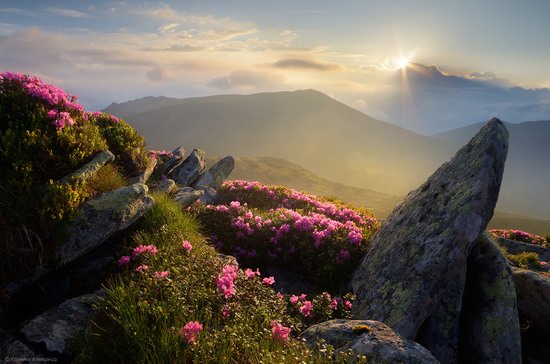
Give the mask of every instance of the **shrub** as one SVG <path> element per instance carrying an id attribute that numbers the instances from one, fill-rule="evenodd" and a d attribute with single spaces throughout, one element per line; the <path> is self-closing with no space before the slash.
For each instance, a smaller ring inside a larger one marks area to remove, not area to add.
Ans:
<path id="1" fill-rule="evenodd" d="M 497 229 L 488 231 L 496 238 L 501 237 L 512 240 L 533 244 L 540 245 L 546 247 L 548 246 L 547 243 L 543 237 L 520 230 L 508 229 L 509 230 Z"/>
<path id="2" fill-rule="evenodd" d="M 533 270 L 534 269 L 541 270 L 541 264 L 539 261 L 539 255 L 533 252 L 524 252 L 517 254 L 505 254 L 506 258 L 508 259 L 520 268 Z"/>
<path id="3" fill-rule="evenodd" d="M 343 204 L 337 204 L 320 198 L 281 187 L 269 187 L 257 182 L 234 181 L 225 183 L 218 194 L 221 205 L 214 206 L 194 205 L 191 210 L 203 224 L 213 243 L 223 253 L 235 256 L 243 265 L 265 267 L 275 265 L 294 271 L 316 286 L 318 292 L 325 291 L 342 294 L 353 270 L 366 251 L 370 237 L 379 228 L 379 221 L 364 212 L 358 212 Z"/>

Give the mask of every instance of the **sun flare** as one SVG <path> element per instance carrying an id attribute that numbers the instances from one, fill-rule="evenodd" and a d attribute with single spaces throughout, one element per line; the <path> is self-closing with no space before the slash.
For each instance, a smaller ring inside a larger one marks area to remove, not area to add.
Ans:
<path id="1" fill-rule="evenodd" d="M 396 69 L 403 69 L 407 67 L 410 63 L 411 62 L 411 58 L 407 57 L 400 57 L 395 60 L 395 63 Z"/>

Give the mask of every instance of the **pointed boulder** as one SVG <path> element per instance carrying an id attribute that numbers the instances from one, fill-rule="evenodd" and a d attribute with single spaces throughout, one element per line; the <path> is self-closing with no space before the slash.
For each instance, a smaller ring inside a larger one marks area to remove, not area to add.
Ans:
<path id="1" fill-rule="evenodd" d="M 175 180 L 179 185 L 184 187 L 189 186 L 196 180 L 205 168 L 206 164 L 205 159 L 205 151 L 200 148 L 193 150 L 191 154 L 178 166 L 174 168 L 169 176 L 170 178 Z"/>
<path id="2" fill-rule="evenodd" d="M 204 187 L 209 187 L 217 191 L 219 190 L 223 183 L 229 176 L 233 170 L 235 165 L 235 159 L 231 156 L 227 156 L 219 161 L 204 173 L 200 175 L 198 179 L 194 182 L 192 186 L 197 189 L 204 189 Z"/>
<path id="3" fill-rule="evenodd" d="M 409 193 L 402 203 L 397 206 L 373 238 L 371 248 L 356 270 L 351 282 L 357 300 L 354 306 L 354 317 L 382 321 L 408 339 L 414 339 L 420 327 L 437 307 L 450 283 L 466 265 L 467 258 L 476 240 L 485 229 L 493 214 L 501 183 L 508 147 L 508 131 L 502 122 L 495 118 L 488 122 L 469 143 L 459 150 L 452 159 L 444 164 L 419 188 Z"/>

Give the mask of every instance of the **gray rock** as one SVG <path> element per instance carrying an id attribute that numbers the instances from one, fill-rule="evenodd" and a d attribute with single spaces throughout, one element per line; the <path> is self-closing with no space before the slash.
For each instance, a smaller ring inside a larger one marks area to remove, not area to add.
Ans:
<path id="1" fill-rule="evenodd" d="M 68 240 L 59 248 L 58 259 L 61 264 L 65 264 L 83 255 L 104 242 L 113 234 L 128 227 L 153 206 L 154 202 L 153 198 L 147 194 L 148 189 L 146 185 L 140 184 L 136 184 L 120 188 L 102 195 L 85 203 L 79 210 L 79 215 L 71 223 L 68 229 Z"/>
<path id="2" fill-rule="evenodd" d="M 498 196 L 508 148 L 508 131 L 500 120 L 492 118 L 469 143 L 459 150 L 452 159 L 444 164 L 418 189 L 409 193 L 402 203 L 397 206 L 373 238 L 370 249 L 354 273 L 351 284 L 357 297 L 353 312 L 355 318 L 366 318 L 382 321 L 408 339 L 414 339 L 420 327 L 439 304 L 451 280 L 465 267 L 467 258 L 474 243 L 486 226 L 492 215 Z"/>
<path id="3" fill-rule="evenodd" d="M 68 345 L 68 340 L 83 333 L 89 320 L 93 317 L 95 313 L 93 305 L 104 292 L 98 291 L 92 294 L 89 294 L 70 299 L 66 301 L 57 307 L 49 310 L 38 316 L 25 325 L 20 331 L 29 342 L 39 343 L 43 343 L 48 351 L 63 354 L 71 355 L 71 349 Z"/>
<path id="4" fill-rule="evenodd" d="M 169 193 L 173 190 L 176 185 L 175 181 L 171 179 L 167 179 L 156 182 L 150 188 L 150 192 L 155 192 L 164 193 L 168 194 Z"/>
<path id="5" fill-rule="evenodd" d="M 217 191 L 214 189 L 210 187 L 201 186 L 197 186 L 197 190 L 200 190 L 204 192 L 200 197 L 199 200 L 206 205 L 215 204 L 217 195 Z"/>
<path id="6" fill-rule="evenodd" d="M 6 362 L 16 362 L 16 358 L 18 363 L 43 363 L 44 361 L 39 359 L 43 358 L 43 356 L 36 353 L 30 348 L 27 345 L 0 329 L 0 358 Z M 28 359 L 26 360 L 19 360 L 21 359 Z"/>
<path id="7" fill-rule="evenodd" d="M 409 364 L 432 363 L 439 363 L 430 353 L 429 351 L 417 343 L 404 339 L 390 328 L 384 324 L 380 322 L 368 320 L 344 320 L 338 319 L 324 322 L 310 327 L 300 335 L 311 348 L 315 348 L 318 340 L 323 339 L 335 348 L 335 356 L 337 361 L 339 352 L 351 349 L 356 354 L 366 356 L 369 364 L 374 363 L 405 363 Z M 365 328 L 357 333 L 353 332 L 354 327 L 362 326 L 365 325 L 370 329 Z"/>
<path id="8" fill-rule="evenodd" d="M 184 160 L 185 152 L 184 148 L 180 146 L 180 147 L 176 148 L 172 153 L 172 157 L 165 162 L 162 167 L 162 175 L 166 175 L 167 176 L 171 174 L 174 169 L 182 164 Z"/>
<path id="9" fill-rule="evenodd" d="M 520 328 L 515 289 L 512 273 L 507 261 L 496 243 L 489 234 L 484 233 L 474 246 L 468 260 L 466 288 L 463 302 L 461 337 L 461 362 L 470 363 L 506 363 L 513 364 L 522 362 Z M 547 316 L 550 311 L 546 311 Z"/>
<path id="10" fill-rule="evenodd" d="M 517 268 L 512 268 L 513 277 L 515 284 L 517 297 L 518 309 L 521 316 L 526 320 L 530 321 L 530 325 L 534 330 L 538 331 L 547 338 L 550 337 L 550 279 L 548 276 L 529 270 Z"/>
<path id="11" fill-rule="evenodd" d="M 187 208 L 197 201 L 205 192 L 201 190 L 195 190 L 189 187 L 185 188 L 181 188 L 173 197 L 174 201 L 182 205 L 183 208 Z"/>
<path id="12" fill-rule="evenodd" d="M 93 176 L 106 164 L 114 161 L 115 157 L 109 150 L 104 150 L 96 155 L 92 160 L 74 172 L 60 179 L 58 183 L 66 183 L 73 179 L 77 179 L 86 180 Z"/>
<path id="13" fill-rule="evenodd" d="M 223 183 L 228 177 L 233 170 L 235 165 L 235 159 L 231 156 L 227 156 L 219 161 L 204 173 L 200 175 L 196 181 L 191 185 L 198 190 L 202 185 L 202 188 L 206 187 L 210 187 L 217 191 L 218 191 Z"/>
<path id="14" fill-rule="evenodd" d="M 550 249 L 537 245 L 517 241 L 499 237 L 496 242 L 505 249 L 508 253 L 513 254 L 519 254 L 525 252 L 533 252 L 539 255 L 539 260 L 544 261 L 550 261 Z"/>
<path id="15" fill-rule="evenodd" d="M 145 184 L 148 180 L 152 174 L 157 164 L 157 159 L 153 158 L 150 158 L 148 163 L 144 171 L 139 175 L 131 179 L 130 180 L 129 184 Z"/>
<path id="16" fill-rule="evenodd" d="M 233 256 L 220 253 L 217 253 L 216 258 L 220 261 L 225 265 L 232 265 L 238 268 L 239 266 L 239 264 L 236 258 Z"/>
<path id="17" fill-rule="evenodd" d="M 203 149 L 199 148 L 193 150 L 191 154 L 177 167 L 173 169 L 171 173 L 168 176 L 176 181 L 179 185 L 184 186 L 189 186 L 197 179 L 200 174 L 205 168 L 206 164 L 205 159 L 205 153 Z"/>

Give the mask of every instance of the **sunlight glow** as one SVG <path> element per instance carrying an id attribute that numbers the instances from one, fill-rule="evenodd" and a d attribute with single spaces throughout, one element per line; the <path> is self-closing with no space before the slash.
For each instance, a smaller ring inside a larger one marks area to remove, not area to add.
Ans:
<path id="1" fill-rule="evenodd" d="M 395 63 L 396 69 L 403 69 L 407 67 L 410 63 L 412 59 L 409 57 L 400 57 L 395 60 Z"/>

